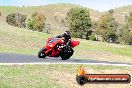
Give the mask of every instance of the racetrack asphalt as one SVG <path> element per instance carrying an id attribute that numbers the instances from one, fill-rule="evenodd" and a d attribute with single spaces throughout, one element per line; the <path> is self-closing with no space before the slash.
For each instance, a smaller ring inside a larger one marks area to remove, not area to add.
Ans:
<path id="1" fill-rule="evenodd" d="M 91 63 L 98 64 L 110 64 L 114 65 L 114 64 L 123 66 L 121 65 L 127 65 L 130 66 L 128 65 L 132 66 L 132 64 L 128 63 L 113 62 L 103 61 L 94 60 L 84 59 L 79 59 L 71 58 L 67 60 L 61 60 L 61 58 L 49 57 L 43 58 L 45 59 L 41 58 L 38 58 L 37 55 L 31 55 L 21 54 L 7 53 L 0 53 L 0 63 L 43 63 L 41 64 L 50 63 L 48 64 L 52 63 L 50 64 L 55 63 L 63 63 L 61 64 L 65 63 L 78 64 L 93 64 Z"/>

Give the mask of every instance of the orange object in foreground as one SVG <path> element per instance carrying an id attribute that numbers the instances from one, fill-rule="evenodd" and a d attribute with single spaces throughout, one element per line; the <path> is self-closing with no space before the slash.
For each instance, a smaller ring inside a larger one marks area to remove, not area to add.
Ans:
<path id="1" fill-rule="evenodd" d="M 86 74 L 85 70 L 80 67 L 78 71 L 78 74 L 76 76 L 76 80 L 79 85 L 82 85 L 86 83 L 86 82 L 89 83 L 130 83 L 131 81 L 131 76 L 128 74 Z"/>

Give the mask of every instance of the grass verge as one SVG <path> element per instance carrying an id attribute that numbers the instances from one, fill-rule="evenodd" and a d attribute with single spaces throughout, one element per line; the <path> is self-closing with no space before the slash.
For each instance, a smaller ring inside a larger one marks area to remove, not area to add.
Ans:
<path id="1" fill-rule="evenodd" d="M 76 88 L 80 87 L 76 82 L 75 77 L 77 73 L 77 70 L 80 65 L 62 64 L 50 64 L 48 65 L 12 65 L 10 66 L 6 65 L 1 65 L 0 68 L 0 79 L 1 77 L 0 83 L 0 87 L 3 88 L 37 88 L 58 88 Z M 114 66 L 110 66 L 92 65 L 83 65 L 83 66 L 86 70 L 88 73 L 107 74 L 122 74 L 120 73 L 128 74 L 132 75 L 132 71 L 131 67 Z M 87 87 L 91 88 L 95 87 L 102 88 L 106 88 L 107 85 L 107 88 L 111 88 L 111 86 L 113 86 L 112 88 L 131 88 L 132 83 L 129 84 L 87 84 L 83 86 L 83 88 L 87 88 Z"/>

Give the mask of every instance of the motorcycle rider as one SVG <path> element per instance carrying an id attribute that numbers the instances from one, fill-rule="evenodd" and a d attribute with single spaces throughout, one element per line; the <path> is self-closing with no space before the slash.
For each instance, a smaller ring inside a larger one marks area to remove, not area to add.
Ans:
<path id="1" fill-rule="evenodd" d="M 64 34 L 62 34 L 55 37 L 58 38 L 62 38 L 63 36 L 64 40 L 64 41 L 66 45 L 70 45 L 71 35 L 69 31 L 65 31 Z"/>

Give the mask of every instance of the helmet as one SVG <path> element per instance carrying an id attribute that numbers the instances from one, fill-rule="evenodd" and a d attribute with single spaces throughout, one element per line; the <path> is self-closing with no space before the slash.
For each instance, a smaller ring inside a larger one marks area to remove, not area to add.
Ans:
<path id="1" fill-rule="evenodd" d="M 70 35 L 70 31 L 66 31 L 65 30 L 64 35 Z"/>

